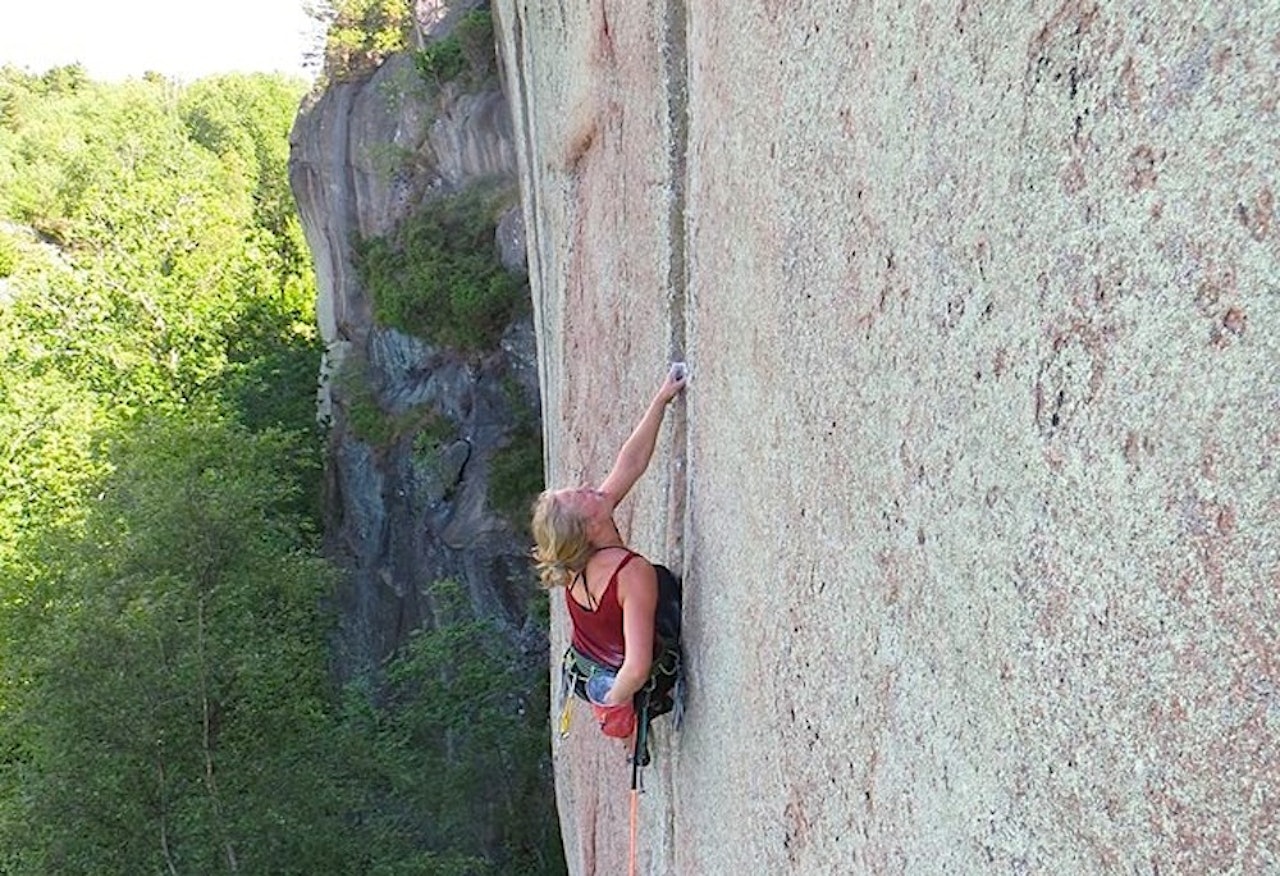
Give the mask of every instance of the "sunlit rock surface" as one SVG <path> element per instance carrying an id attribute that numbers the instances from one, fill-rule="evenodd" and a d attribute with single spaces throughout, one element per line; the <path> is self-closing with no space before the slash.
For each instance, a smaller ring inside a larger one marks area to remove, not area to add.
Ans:
<path id="1" fill-rule="evenodd" d="M 1280 798 L 1274 792 L 1280 731 L 1280 230 L 1275 185 L 1280 176 L 1280 15 L 1263 0 L 1224 5 L 1071 2 L 949 5 L 747 2 L 494 3 L 516 128 L 552 483 L 600 479 L 672 355 L 690 359 L 693 378 L 653 464 L 619 520 L 635 546 L 685 573 L 689 711 L 681 733 L 662 725 L 641 808 L 641 872 L 656 874 L 811 873 L 1258 873 L 1280 871 Z M 580 709 L 573 734 L 555 746 L 558 802 L 573 873 L 626 873 L 628 767 Z M 553 655 L 565 639 L 566 618 L 556 604 Z"/>

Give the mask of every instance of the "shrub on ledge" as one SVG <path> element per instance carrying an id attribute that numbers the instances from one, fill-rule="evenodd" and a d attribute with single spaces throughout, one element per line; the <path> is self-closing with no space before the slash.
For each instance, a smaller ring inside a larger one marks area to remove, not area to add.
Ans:
<path id="1" fill-rule="evenodd" d="M 500 263 L 495 238 L 497 217 L 513 198 L 509 190 L 475 186 L 461 194 L 428 203 L 421 212 L 388 237 L 367 239 L 356 246 L 356 267 L 372 299 L 375 317 L 380 324 L 423 338 L 438 345 L 470 352 L 495 348 L 503 330 L 528 303 L 523 278 L 507 271 Z"/>

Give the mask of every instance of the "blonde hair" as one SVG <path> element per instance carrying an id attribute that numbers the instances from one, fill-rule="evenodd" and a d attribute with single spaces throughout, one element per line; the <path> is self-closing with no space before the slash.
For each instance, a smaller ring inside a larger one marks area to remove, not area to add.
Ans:
<path id="1" fill-rule="evenodd" d="M 568 585 L 573 577 L 584 569 L 591 554 L 591 547 L 585 531 L 583 518 L 572 510 L 554 491 L 543 491 L 533 505 L 531 529 L 536 543 L 532 554 L 542 586 L 547 589 Z"/>

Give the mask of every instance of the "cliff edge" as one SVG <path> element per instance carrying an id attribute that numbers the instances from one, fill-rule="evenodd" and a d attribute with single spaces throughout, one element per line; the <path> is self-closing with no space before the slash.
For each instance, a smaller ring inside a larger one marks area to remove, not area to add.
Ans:
<path id="1" fill-rule="evenodd" d="M 554 4 L 499 0 L 493 4 L 512 107 L 529 251 L 550 484 L 600 478 L 670 357 L 688 358 L 694 375 L 652 468 L 618 521 L 637 548 L 683 573 L 690 697 L 680 733 L 661 722 L 641 814 L 642 873 L 1258 873 L 1280 868 L 1280 800 L 1273 789 L 1280 729 L 1280 534 L 1280 232 L 1274 188 L 1280 175 L 1280 18 L 1261 0 L 1220 7 L 1068 1 L 1017 6 L 864 4 L 653 0 Z M 558 804 L 572 873 L 626 872 L 628 775 L 624 755 L 579 714 L 573 734 L 555 744 Z M 566 619 L 555 605 L 552 655 L 564 645 Z"/>

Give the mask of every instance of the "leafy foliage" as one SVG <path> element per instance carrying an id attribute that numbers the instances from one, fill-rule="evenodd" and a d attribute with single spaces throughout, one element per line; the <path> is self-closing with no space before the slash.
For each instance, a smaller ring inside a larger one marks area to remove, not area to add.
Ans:
<path id="1" fill-rule="evenodd" d="M 390 55 L 407 47 L 412 25 L 412 4 L 406 0 L 316 0 L 307 7 L 308 13 L 325 27 L 323 71 L 328 80 L 337 82 L 350 81 L 370 74 Z"/>
<path id="2" fill-rule="evenodd" d="M 6 714 L 12 714 L 26 743 L 24 805 L 28 827 L 21 838 L 5 837 L 5 846 L 19 845 L 31 863 L 68 872 L 130 872 L 153 849 L 202 873 L 217 870 L 228 854 L 255 870 L 268 869 L 277 841 L 263 826 L 287 816 L 303 824 L 326 819 L 324 802 L 339 802 L 323 771 L 291 775 L 289 762 L 315 756 L 315 736 L 323 731 L 327 692 L 321 598 L 333 576 L 309 550 L 296 499 L 301 490 L 297 438 L 276 432 L 252 433 L 235 424 L 165 415 L 140 422 L 113 441 L 108 453 L 114 472 L 98 485 L 102 492 L 87 512 L 80 537 L 66 540 L 45 604 L 30 612 L 22 636 L 26 683 L 6 696 Z M 323 867 L 302 837 L 294 836 L 289 851 Z"/>
<path id="3" fill-rule="evenodd" d="M 325 667 L 327 621 L 318 609 L 332 576 L 314 552 L 319 450 L 312 406 L 277 402 L 311 396 L 318 359 L 309 258 L 290 234 L 282 156 L 300 88 L 269 77 L 231 77 L 222 84 L 236 95 L 234 112 L 205 83 L 185 92 L 159 78 L 103 87 L 72 67 L 36 77 L 10 70 L 0 72 L 2 219 L 28 225 L 58 247 L 16 246 L 0 318 L 0 733 L 0 873 L 142 872 L 162 869 L 211 872 L 231 865 L 271 870 L 283 854 L 322 870 L 329 855 L 312 830 L 340 828 L 341 798 L 329 772 L 293 774 L 296 763 L 317 759 L 331 697 Z M 195 140 L 179 106 L 196 119 L 222 112 L 226 140 Z M 293 831 L 263 830 L 284 818 L 298 825 Z"/>
<path id="4" fill-rule="evenodd" d="M 505 270 L 499 261 L 494 240 L 497 217 L 510 198 L 508 191 L 478 187 L 426 204 L 417 217 L 403 224 L 393 237 L 368 239 L 357 245 L 356 266 L 373 300 L 375 316 L 381 323 L 444 346 L 474 351 L 493 347 L 512 318 L 529 304 L 522 279 Z"/>
<path id="5" fill-rule="evenodd" d="M 0 229 L 0 279 L 5 279 L 11 276 L 16 268 L 19 256 L 19 245 L 12 235 Z"/>
<path id="6" fill-rule="evenodd" d="M 422 75 L 429 81 L 438 84 L 453 80 L 461 74 L 466 67 L 466 61 L 459 41 L 455 38 L 445 38 L 429 45 L 415 56 L 415 62 Z"/>
<path id="7" fill-rule="evenodd" d="M 461 589 L 451 581 L 437 581 L 430 590 L 437 624 L 416 634 L 388 667 L 387 709 L 364 712 L 365 735 L 374 734 L 380 741 L 376 784 L 382 803 L 370 813 L 385 849 L 426 846 L 433 854 L 433 867 L 423 871 L 398 869 L 407 865 L 375 858 L 369 872 L 494 873 L 562 873 L 564 865 L 553 808 L 543 801 L 550 770 L 547 717 L 547 673 L 517 660 L 499 630 L 489 621 L 471 619 Z M 360 720 L 360 694 L 352 690 L 353 720 Z M 532 669 L 539 678 L 539 690 L 523 689 Z"/>
<path id="8" fill-rule="evenodd" d="M 496 56 L 494 41 L 495 35 L 491 12 L 487 9 L 478 9 L 470 12 L 461 18 L 454 30 L 453 35 L 457 40 L 474 79 L 480 81 L 493 72 Z"/>
<path id="9" fill-rule="evenodd" d="M 491 462 L 489 499 L 494 508 L 516 526 L 527 529 L 530 517 L 529 510 L 533 501 L 545 485 L 545 477 L 540 424 L 536 414 L 522 399 L 519 387 L 510 379 L 505 386 L 508 404 L 515 413 L 514 427 L 506 445 L 495 454 Z"/>
<path id="10" fill-rule="evenodd" d="M 12 122 L 0 132 L 0 167 L 13 167 L 15 184 L 6 188 L 0 209 L 59 245 L 68 270 L 36 265 L 19 287 L 31 290 L 16 301 L 14 319 L 38 340 L 41 358 L 127 412 L 155 405 L 181 405 L 221 392 L 229 378 L 228 363 L 243 360 L 244 329 L 267 332 L 277 339 L 278 365 L 296 376 L 302 359 L 313 364 L 316 351 L 311 311 L 314 294 L 309 261 L 281 172 L 289 120 L 299 98 L 270 77 L 228 77 L 225 83 L 236 88 L 247 155 L 213 152 L 191 138 L 168 83 L 143 80 L 110 88 L 86 83 L 69 92 L 47 92 L 37 79 L 24 83 L 19 73 L 5 83 Z M 204 87 L 182 97 L 189 117 L 209 116 L 219 107 L 217 93 Z M 259 142 L 276 141 L 274 158 Z M 273 126 L 257 119 L 271 115 Z"/>
<path id="11" fill-rule="evenodd" d="M 370 677 L 341 692 L 330 682 L 328 641 L 333 622 L 323 609 L 337 576 L 317 551 L 321 445 L 313 404 L 319 357 L 311 267 L 285 179 L 288 131 L 303 85 L 269 77 L 218 77 L 181 88 L 156 76 L 111 86 L 89 81 L 77 67 L 39 76 L 0 69 L 0 237 L 6 275 L 0 288 L 0 874 L 201 873 L 563 873 L 553 812 L 529 807 L 548 787 L 543 689 L 528 690 L 529 673 L 491 626 L 446 614 L 389 669 L 390 681 Z M 479 724 L 465 741 L 421 696 L 440 697 Z"/>
<path id="12" fill-rule="evenodd" d="M 476 87 L 488 81 L 495 73 L 494 29 L 491 14 L 488 10 L 475 10 L 463 16 L 449 34 L 429 44 L 414 57 L 419 71 L 427 81 L 438 86 L 464 76 L 467 86 Z"/>
<path id="13" fill-rule="evenodd" d="M 353 353 L 346 357 L 334 375 L 334 384 L 346 410 L 346 422 L 351 434 L 360 440 L 375 447 L 386 447 L 404 435 L 412 433 L 435 426 L 439 416 L 430 405 L 422 405 L 394 414 L 383 410 L 371 381 L 369 365 L 361 355 Z"/>

